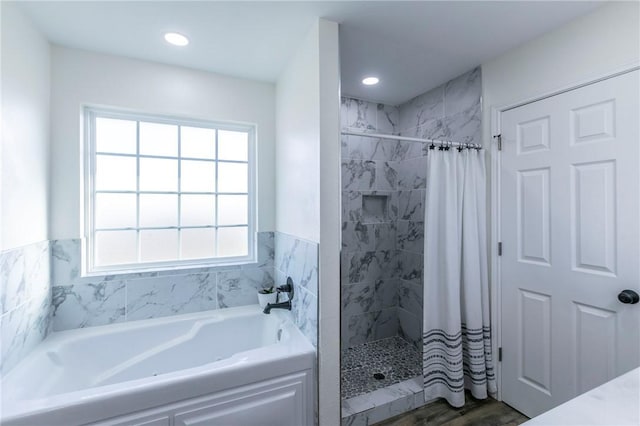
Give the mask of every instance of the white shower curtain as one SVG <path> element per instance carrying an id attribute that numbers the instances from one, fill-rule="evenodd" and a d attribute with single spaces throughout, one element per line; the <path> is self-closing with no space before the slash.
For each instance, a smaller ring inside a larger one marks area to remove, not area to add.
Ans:
<path id="1" fill-rule="evenodd" d="M 425 402 L 443 396 L 454 407 L 464 406 L 464 388 L 469 389 L 475 398 L 483 399 L 497 391 L 491 353 L 486 224 L 486 184 L 484 151 L 465 149 L 460 152 L 456 149 L 440 150 L 429 150 L 425 215 L 423 349 L 423 369 Z"/>

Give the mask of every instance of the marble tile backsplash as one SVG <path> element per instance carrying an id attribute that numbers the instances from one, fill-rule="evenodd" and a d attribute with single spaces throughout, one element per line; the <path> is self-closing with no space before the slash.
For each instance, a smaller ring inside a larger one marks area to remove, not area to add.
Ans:
<path id="1" fill-rule="evenodd" d="M 253 264 L 123 274 L 88 277 L 81 277 L 81 241 L 77 239 L 47 241 L 0 253 L 1 372 L 6 373 L 51 332 L 95 326 L 253 304 L 257 303 L 257 289 L 283 283 L 291 275 L 297 285 L 293 313 L 296 322 L 315 347 L 317 339 L 318 245 L 278 233 L 260 231 L 257 238 L 258 260 Z"/>
<path id="2" fill-rule="evenodd" d="M 291 277 L 294 283 L 294 297 L 292 301 L 292 313 L 298 327 L 317 349 L 318 333 L 318 255 L 319 245 L 315 243 L 287 234 L 275 232 L 275 256 L 274 260 L 275 282 L 277 286 L 285 284 L 287 277 Z"/>
<path id="3" fill-rule="evenodd" d="M 173 270 L 87 277 L 80 277 L 81 241 L 77 239 L 67 240 L 52 241 L 52 329 L 57 331 L 188 313 L 206 310 L 239 306 L 257 303 L 257 290 L 262 287 L 274 285 L 273 266 L 275 251 L 273 232 L 260 232 L 258 236 L 258 261 L 252 264 L 191 269 L 187 271 Z"/>
<path id="4" fill-rule="evenodd" d="M 50 245 L 48 241 L 44 241 L 0 253 L 0 336 L 1 340 L 0 349 L 0 373 L 5 374 L 32 350 L 39 343 L 46 337 L 50 330 L 50 313 L 51 303 L 50 280 Z"/>

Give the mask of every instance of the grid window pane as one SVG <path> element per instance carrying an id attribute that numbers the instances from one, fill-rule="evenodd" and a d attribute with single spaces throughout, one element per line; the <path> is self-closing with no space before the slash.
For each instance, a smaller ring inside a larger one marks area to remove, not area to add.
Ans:
<path id="1" fill-rule="evenodd" d="M 167 124 L 140 122 L 140 154 L 145 155 L 170 156 L 176 157 L 178 153 L 178 126 Z"/>
<path id="2" fill-rule="evenodd" d="M 178 191 L 178 160 L 168 159 L 144 158 L 140 158 L 140 191 Z"/>
<path id="3" fill-rule="evenodd" d="M 195 161 L 183 160 L 181 164 L 181 191 L 190 192 L 215 192 L 215 162 Z"/>
<path id="4" fill-rule="evenodd" d="M 154 194 L 140 194 L 140 227 L 174 227 L 178 225 L 178 195 Z"/>
<path id="5" fill-rule="evenodd" d="M 248 197 L 245 195 L 218 195 L 218 225 L 244 225 L 248 223 Z"/>
<path id="6" fill-rule="evenodd" d="M 248 161 L 248 133 L 235 131 L 219 130 L 218 135 L 219 138 L 218 143 L 218 158 L 222 160 Z"/>
<path id="7" fill-rule="evenodd" d="M 95 198 L 96 202 L 95 209 L 95 227 L 99 229 L 112 228 L 119 228 L 136 227 L 136 194 L 122 194 L 98 193 Z"/>
<path id="8" fill-rule="evenodd" d="M 97 118 L 95 128 L 96 136 L 96 152 L 103 152 L 131 154 L 136 154 L 136 134 L 137 130 L 136 121 L 105 118 Z"/>
<path id="9" fill-rule="evenodd" d="M 101 112 L 88 109 L 89 118 L 93 119 L 90 144 L 85 152 L 93 153 L 90 202 L 90 252 L 93 256 L 89 263 L 93 266 L 111 268 L 126 264 L 126 269 L 144 267 L 144 263 L 172 262 L 246 256 L 253 251 L 249 244 L 249 231 L 253 229 L 249 209 L 253 194 L 249 194 L 251 158 L 252 132 L 248 129 L 244 131 L 221 130 L 211 123 L 184 122 L 163 117 L 139 119 L 119 112 Z"/>
<path id="10" fill-rule="evenodd" d="M 95 182 L 96 190 L 136 190 L 136 158 L 104 155 L 97 155 L 96 161 Z"/>
<path id="11" fill-rule="evenodd" d="M 140 253 L 141 261 L 146 262 L 170 261 L 178 258 L 178 230 L 140 230 Z"/>
<path id="12" fill-rule="evenodd" d="M 216 138 L 215 129 L 190 127 L 183 126 L 181 129 L 181 157 L 194 158 L 215 159 L 215 148 Z"/>
<path id="13" fill-rule="evenodd" d="M 215 229 L 207 228 L 202 229 L 186 229 L 182 230 L 181 239 L 181 259 L 194 259 L 211 258 L 215 256 L 215 250 L 216 246 L 215 239 Z"/>
<path id="14" fill-rule="evenodd" d="M 218 162 L 218 177 L 219 181 L 218 188 L 219 192 L 223 192 L 244 193 L 248 192 L 248 164 L 244 163 L 232 163 Z"/>
<path id="15" fill-rule="evenodd" d="M 181 195 L 181 226 L 208 226 L 215 225 L 215 195 L 186 195 Z"/>
<path id="16" fill-rule="evenodd" d="M 111 231 L 101 232 L 99 231 L 95 233 L 95 262 L 96 266 L 103 266 L 135 263 L 137 260 L 137 252 L 136 231 Z"/>
<path id="17" fill-rule="evenodd" d="M 245 227 L 235 227 L 231 228 L 218 228 L 218 257 L 225 257 L 246 256 L 248 253 L 248 229 Z"/>

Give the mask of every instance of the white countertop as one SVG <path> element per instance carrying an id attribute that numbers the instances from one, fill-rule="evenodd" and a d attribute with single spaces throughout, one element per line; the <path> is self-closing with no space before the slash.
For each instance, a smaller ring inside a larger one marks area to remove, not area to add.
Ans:
<path id="1" fill-rule="evenodd" d="M 613 426 L 632 425 L 636 426 L 640 425 L 640 368 L 635 369 L 581 395 L 525 423 L 526 426 L 575 425 L 585 426 L 592 425 L 609 425 Z"/>

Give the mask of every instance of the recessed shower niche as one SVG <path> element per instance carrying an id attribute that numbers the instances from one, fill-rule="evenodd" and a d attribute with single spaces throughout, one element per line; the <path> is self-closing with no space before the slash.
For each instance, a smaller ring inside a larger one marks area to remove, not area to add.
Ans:
<path id="1" fill-rule="evenodd" d="M 362 195 L 362 215 L 364 223 L 376 223 L 385 222 L 389 220 L 388 206 L 389 204 L 388 200 L 390 196 L 386 195 Z"/>

